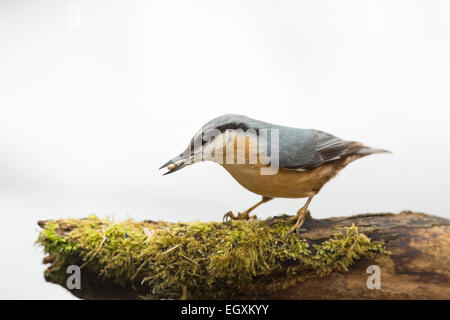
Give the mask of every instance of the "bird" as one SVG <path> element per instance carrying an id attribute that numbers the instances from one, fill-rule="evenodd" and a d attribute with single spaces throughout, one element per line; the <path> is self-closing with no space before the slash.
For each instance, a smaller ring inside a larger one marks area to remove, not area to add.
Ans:
<path id="1" fill-rule="evenodd" d="M 160 167 L 168 170 L 164 175 L 173 173 L 189 165 L 204 161 L 212 161 L 221 165 L 241 186 L 254 193 L 262 196 L 261 200 L 246 210 L 235 215 L 231 210 L 224 215 L 223 220 L 244 220 L 257 219 L 256 215 L 249 215 L 255 208 L 275 198 L 307 198 L 305 203 L 293 218 L 294 225 L 287 234 L 295 232 L 299 234 L 306 218 L 310 215 L 308 208 L 312 200 L 326 183 L 351 162 L 368 155 L 379 153 L 390 153 L 390 151 L 368 147 L 359 142 L 343 140 L 331 134 L 313 129 L 303 129 L 278 125 L 258 120 L 240 114 L 225 114 L 209 121 L 197 131 L 184 151 Z"/>

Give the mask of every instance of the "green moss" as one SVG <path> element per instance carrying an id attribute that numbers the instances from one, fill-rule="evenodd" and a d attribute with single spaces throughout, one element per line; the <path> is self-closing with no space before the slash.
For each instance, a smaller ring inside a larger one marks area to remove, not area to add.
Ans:
<path id="1" fill-rule="evenodd" d="M 285 277 L 302 272 L 316 273 L 322 276 L 334 271 L 344 271 L 361 257 L 376 253 L 386 253 L 382 242 L 373 242 L 353 226 L 346 229 L 345 233 L 339 233 L 329 240 L 317 245 L 309 245 L 306 240 L 300 240 L 294 235 L 285 236 L 291 225 L 285 222 L 269 223 L 262 221 L 236 221 L 224 223 L 204 223 L 200 222 L 179 224 L 125 221 L 117 223 L 92 216 L 86 219 L 48 222 L 39 237 L 38 242 L 54 260 L 52 272 L 59 282 L 66 277 L 64 266 L 77 262 L 86 271 L 121 286 L 140 287 L 139 291 L 146 298 L 172 298 L 177 299 L 234 297 L 232 295 L 259 289 L 254 286 L 254 280 L 277 273 Z M 267 277 L 268 282 L 275 277 Z"/>

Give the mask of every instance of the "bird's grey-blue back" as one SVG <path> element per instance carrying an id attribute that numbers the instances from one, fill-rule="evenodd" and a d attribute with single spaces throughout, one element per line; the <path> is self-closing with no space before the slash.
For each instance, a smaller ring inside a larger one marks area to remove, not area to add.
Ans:
<path id="1" fill-rule="evenodd" d="M 303 129 L 284 126 L 269 123 L 250 118 L 246 116 L 235 114 L 226 114 L 210 121 L 202 127 L 202 131 L 206 131 L 209 129 L 216 129 L 223 131 L 230 129 L 255 130 L 258 135 L 261 129 L 267 129 L 268 133 L 271 129 L 276 129 L 279 135 L 278 143 L 279 157 L 279 164 L 280 168 L 291 169 L 311 169 L 319 166 L 326 162 L 334 160 L 344 155 L 348 154 L 351 142 L 340 139 L 330 134 L 321 131 L 310 129 Z M 268 139 L 267 149 L 271 151 L 271 140 Z"/>

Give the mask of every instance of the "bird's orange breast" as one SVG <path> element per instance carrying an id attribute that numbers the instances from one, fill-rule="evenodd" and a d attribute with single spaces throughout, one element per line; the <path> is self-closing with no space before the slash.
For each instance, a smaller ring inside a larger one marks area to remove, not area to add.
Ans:
<path id="1" fill-rule="evenodd" d="M 337 174 L 346 164 L 359 157 L 351 156 L 338 161 L 328 163 L 314 169 L 302 171 L 279 169 L 277 174 L 271 175 L 261 175 L 261 167 L 257 165 L 253 165 L 221 164 L 233 177 L 238 183 L 251 192 L 268 197 L 287 198 L 302 198 L 311 196 L 319 192 L 323 185 Z"/>

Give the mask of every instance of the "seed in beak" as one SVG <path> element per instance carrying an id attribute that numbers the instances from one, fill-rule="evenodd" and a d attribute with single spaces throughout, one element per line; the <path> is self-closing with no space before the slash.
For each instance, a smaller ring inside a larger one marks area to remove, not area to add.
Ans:
<path id="1" fill-rule="evenodd" d="M 169 170 L 171 170 L 177 166 L 177 164 L 173 163 L 174 164 L 170 164 L 167 168 Z"/>

